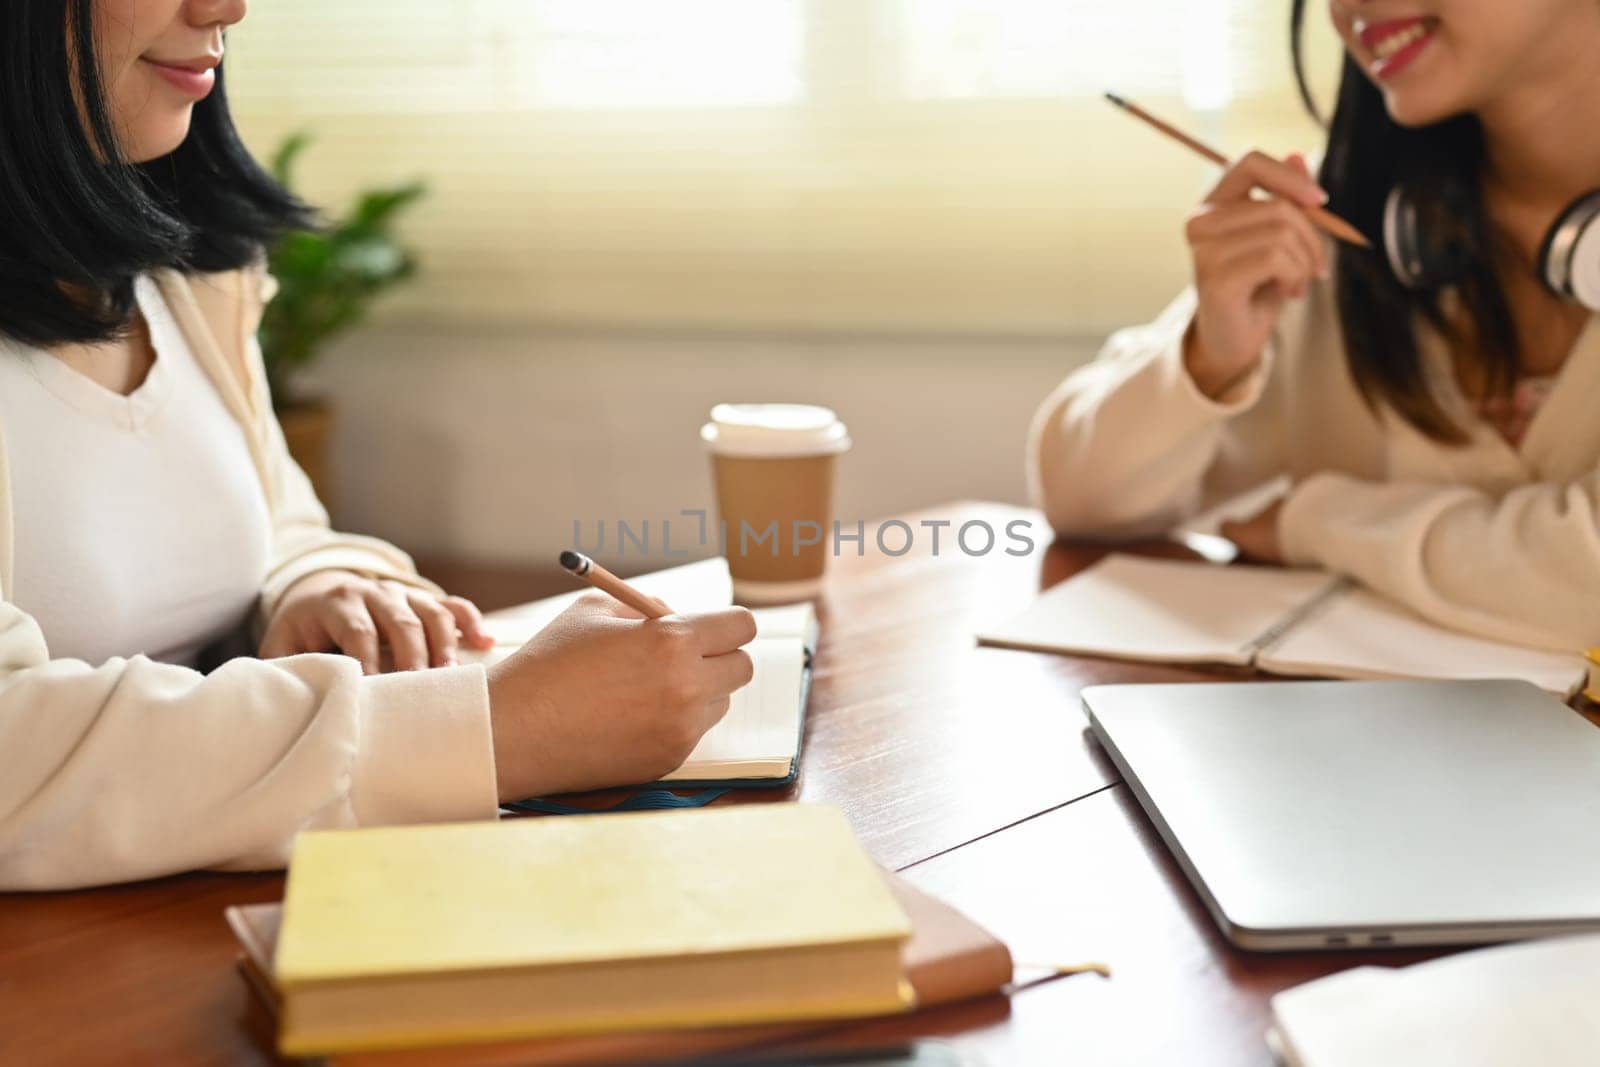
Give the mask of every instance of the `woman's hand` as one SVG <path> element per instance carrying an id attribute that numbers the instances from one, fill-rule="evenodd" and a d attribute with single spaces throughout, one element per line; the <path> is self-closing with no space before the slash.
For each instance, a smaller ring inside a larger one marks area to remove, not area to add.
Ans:
<path id="1" fill-rule="evenodd" d="M 680 766 L 701 738 L 728 710 L 730 694 L 752 680 L 754 664 L 741 648 L 756 635 L 755 618 L 743 607 L 646 621 L 605 594 L 587 593 L 513 655 L 489 668 L 489 692 L 498 790 L 501 801 L 652 781 Z"/>
<path id="2" fill-rule="evenodd" d="M 1328 199 L 1299 155 L 1291 155 L 1283 162 L 1253 151 L 1234 163 L 1186 223 L 1186 237 L 1191 249 L 1198 304 L 1196 315 L 1184 338 L 1184 361 L 1200 391 L 1215 399 L 1256 366 L 1287 299 L 1304 296 L 1313 278 L 1327 278 L 1329 269 L 1324 241 L 1298 205 L 1320 205 Z M 1259 188 L 1276 199 L 1259 199 L 1253 194 Z"/>
<path id="3" fill-rule="evenodd" d="M 1278 531 L 1279 517 L 1285 500 L 1280 498 L 1249 519 L 1240 521 L 1225 521 L 1220 528 L 1221 535 L 1235 543 L 1245 558 L 1256 562 L 1280 565 L 1285 563 Z"/>
<path id="4" fill-rule="evenodd" d="M 280 600 L 262 641 L 259 656 L 269 658 L 312 652 L 342 652 L 360 660 L 365 674 L 381 672 L 380 645 L 388 648 L 394 670 L 408 670 L 455 665 L 459 644 L 481 649 L 493 646 L 493 639 L 484 630 L 481 615 L 473 603 L 457 596 L 439 598 L 423 590 L 392 581 L 370 579 L 344 570 L 317 571 L 295 582 Z"/>

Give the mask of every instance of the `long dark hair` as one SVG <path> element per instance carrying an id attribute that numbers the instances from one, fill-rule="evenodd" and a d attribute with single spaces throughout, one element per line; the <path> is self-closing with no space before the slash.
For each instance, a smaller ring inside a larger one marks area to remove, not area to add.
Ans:
<path id="1" fill-rule="evenodd" d="M 190 131 L 180 147 L 165 157 L 141 164 L 129 163 L 118 150 L 95 56 L 92 0 L 8 0 L 0 20 L 0 334 L 37 346 L 109 340 L 125 331 L 132 310 L 134 276 L 159 266 L 197 273 L 235 269 L 251 262 L 277 233 L 311 223 L 307 208 L 264 173 L 243 146 L 229 116 L 220 67 L 211 95 L 194 106 Z"/>
<path id="2" fill-rule="evenodd" d="M 1336 210 L 1374 240 L 1375 251 L 1338 246 L 1335 295 L 1352 377 L 1370 406 L 1383 401 L 1430 438 L 1459 445 L 1468 437 L 1444 409 L 1429 383 L 1415 329 L 1420 319 L 1481 367 L 1491 390 L 1508 393 L 1517 375 L 1520 356 L 1514 325 L 1498 274 L 1507 253 L 1487 215 L 1480 180 L 1485 160 L 1484 137 L 1477 117 L 1466 113 L 1422 128 L 1403 127 L 1388 116 L 1380 92 L 1346 53 L 1319 178 Z M 1393 275 L 1380 248 L 1384 203 L 1395 184 L 1403 184 L 1426 232 L 1451 267 L 1445 280 L 1434 288 L 1410 290 Z M 1291 49 L 1300 96 L 1314 117 L 1321 119 L 1306 78 L 1302 45 L 1305 0 L 1291 0 Z M 1452 285 L 1459 300 L 1458 318 L 1448 316 L 1444 296 Z"/>

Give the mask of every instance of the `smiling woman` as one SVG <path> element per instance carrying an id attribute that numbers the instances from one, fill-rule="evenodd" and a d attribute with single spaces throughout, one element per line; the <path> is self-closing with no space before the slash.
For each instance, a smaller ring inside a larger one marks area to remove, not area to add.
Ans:
<path id="1" fill-rule="evenodd" d="M 742 608 L 644 623 L 608 601 L 580 603 L 503 663 L 458 665 L 457 649 L 488 644 L 476 607 L 420 578 L 405 553 L 376 539 L 337 533 L 287 450 L 271 409 L 255 331 L 273 286 L 261 267 L 263 243 L 310 214 L 257 166 L 236 137 L 223 96 L 223 34 L 246 14 L 241 0 L 11 0 L 0 11 L 0 732 L 0 889 L 62 887 L 145 877 L 201 866 L 279 866 L 296 831 L 311 828 L 495 816 L 497 800 L 652 780 L 678 766 L 752 673 L 743 646 L 755 625 Z"/>
<path id="2" fill-rule="evenodd" d="M 224 0 L 198 20 L 173 19 L 170 2 L 163 0 L 122 0 L 97 6 L 94 21 L 97 56 L 112 119 L 125 155 L 134 160 L 152 159 L 172 152 L 187 137 L 193 104 L 207 97 L 216 85 L 216 71 L 223 57 L 223 30 L 244 16 L 246 0 Z"/>
<path id="3" fill-rule="evenodd" d="M 250 263 L 270 236 L 309 220 L 306 210 L 267 177 L 241 145 L 228 114 L 218 63 L 223 53 L 223 29 L 243 13 L 244 0 L 185 5 L 179 0 L 105 0 L 101 3 L 18 0 L 5 8 L 0 67 L 0 230 L 0 275 L 6 285 L 0 304 L 0 333 L 37 346 L 109 341 L 123 330 L 133 309 L 133 279 L 144 270 L 182 265 L 204 271 L 233 270 Z M 210 65 L 204 73 L 171 68 Z"/>
<path id="4" fill-rule="evenodd" d="M 1194 283 L 1152 325 L 1114 334 L 1098 361 L 1064 381 L 1036 413 L 1031 456 L 1035 491 L 1060 532 L 1099 537 L 1156 533 L 1251 489 L 1288 485 L 1287 494 L 1252 518 L 1222 529 L 1260 561 L 1321 566 L 1356 578 L 1438 623 L 1506 642 L 1573 650 L 1600 641 L 1600 423 L 1592 411 L 1600 386 L 1600 2 L 1586 0 L 1327 0 L 1328 20 L 1345 46 L 1341 80 L 1319 174 L 1300 156 L 1246 155 L 1203 198 L 1183 225 Z M 1375 249 L 1327 243 L 1302 210 L 1326 203 L 1362 230 Z M 1290 0 L 1295 67 L 1305 72 L 1299 34 L 1311 4 Z"/>

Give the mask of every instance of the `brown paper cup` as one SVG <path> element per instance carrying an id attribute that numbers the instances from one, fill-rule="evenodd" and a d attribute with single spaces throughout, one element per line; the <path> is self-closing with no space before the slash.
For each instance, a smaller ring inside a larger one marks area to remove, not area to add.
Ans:
<path id="1" fill-rule="evenodd" d="M 818 593 L 832 545 L 834 475 L 838 457 L 851 446 L 846 430 L 830 409 L 801 405 L 760 404 L 756 405 L 717 405 L 701 434 L 709 448 L 722 528 L 722 540 L 736 599 L 749 603 L 775 603 L 807 599 Z"/>

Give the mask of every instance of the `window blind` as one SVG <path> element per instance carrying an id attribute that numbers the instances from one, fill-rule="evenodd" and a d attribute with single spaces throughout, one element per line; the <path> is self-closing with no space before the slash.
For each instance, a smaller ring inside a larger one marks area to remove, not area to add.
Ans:
<path id="1" fill-rule="evenodd" d="M 262 156 L 296 129 L 316 137 L 300 163 L 304 195 L 335 210 L 362 186 L 421 176 L 431 189 L 405 228 L 424 265 L 420 280 L 383 310 L 390 319 L 430 322 L 784 331 L 1024 334 L 1093 332 L 1148 316 L 1188 274 L 1180 222 L 1212 177 L 1211 168 L 1100 102 L 1103 89 L 1123 92 L 1227 149 L 1320 147 L 1320 132 L 1301 113 L 1291 85 L 1286 3 L 1264 0 L 730 0 L 273 0 L 229 33 L 229 94 L 245 140 Z M 1335 68 L 1329 30 L 1313 43 L 1319 71 Z"/>

